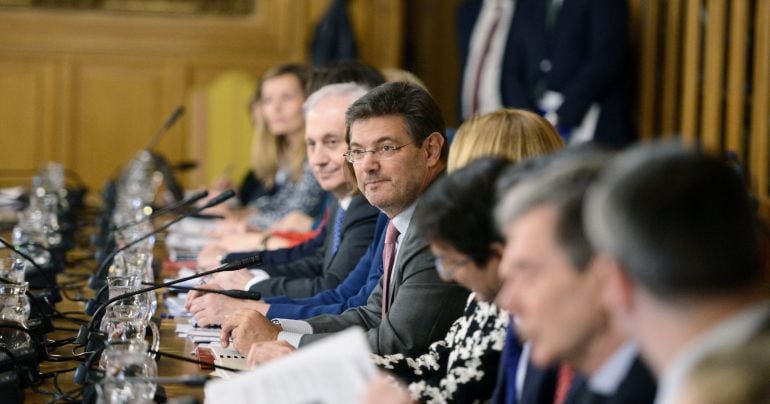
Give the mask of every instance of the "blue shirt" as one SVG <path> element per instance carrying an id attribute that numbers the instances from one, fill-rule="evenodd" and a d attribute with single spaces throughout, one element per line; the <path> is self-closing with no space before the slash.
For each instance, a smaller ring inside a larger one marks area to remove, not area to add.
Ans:
<path id="1" fill-rule="evenodd" d="M 270 307 L 267 313 L 268 318 L 304 319 L 322 314 L 339 314 L 350 308 L 365 305 L 371 293 L 379 281 L 383 273 L 382 262 L 382 255 L 385 230 L 389 221 L 388 217 L 381 213 L 378 217 L 373 240 L 366 252 L 361 258 L 356 266 L 339 286 L 332 290 L 327 290 L 312 297 L 299 299 L 291 299 L 284 296 L 266 298 L 265 302 L 269 303 Z"/>

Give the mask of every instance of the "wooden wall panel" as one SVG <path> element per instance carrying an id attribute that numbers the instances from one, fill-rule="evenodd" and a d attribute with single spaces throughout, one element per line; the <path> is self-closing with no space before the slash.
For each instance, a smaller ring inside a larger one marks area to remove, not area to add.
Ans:
<path id="1" fill-rule="evenodd" d="M 71 159 L 67 164 L 80 173 L 87 183 L 99 184 L 105 181 L 118 167 L 129 159 L 140 149 L 146 146 L 170 109 L 165 107 L 170 94 L 164 94 L 164 65 L 132 60 L 112 60 L 88 60 L 77 64 L 73 70 L 71 97 L 72 102 Z M 181 155 L 181 148 L 171 150 L 167 147 L 160 147 L 170 159 L 178 159 Z M 169 139 L 164 139 L 164 144 L 177 143 Z"/>
<path id="2" fill-rule="evenodd" d="M 245 16 L 182 16 L 94 11 L 8 8 L 0 9 L 0 100 L 0 118 L 9 123 L 0 127 L 1 157 L 6 157 L 6 144 L 18 133 L 25 133 L 24 142 L 15 142 L 16 152 L 0 161 L 0 168 L 35 168 L 42 160 L 57 159 L 80 173 L 92 189 L 98 189 L 105 178 L 148 140 L 170 111 L 193 98 L 192 94 L 206 88 L 224 72 L 238 71 L 256 78 L 267 68 L 276 64 L 306 60 L 313 27 L 328 5 L 329 0 L 255 0 L 255 13 Z M 402 0 L 351 0 L 351 13 L 364 60 L 378 67 L 399 65 L 402 52 Z M 206 131 L 192 126 L 206 119 L 188 113 L 164 138 L 158 148 L 172 161 L 184 158 L 205 158 L 205 154 L 191 154 L 194 134 Z M 233 100 L 233 105 L 246 113 L 240 100 Z"/>
<path id="3" fill-rule="evenodd" d="M 750 151 L 753 189 L 760 200 L 761 213 L 770 220 L 770 0 L 758 0 L 756 6 L 755 19 L 753 72 L 750 132 Z"/>
<path id="4" fill-rule="evenodd" d="M 703 107 L 701 115 L 701 144 L 707 150 L 718 153 L 722 151 L 723 122 L 724 70 L 724 64 L 726 43 L 725 38 L 725 24 L 727 8 L 723 0 L 708 0 L 707 7 L 707 24 L 705 38 L 705 43 L 709 45 L 705 46 L 703 76 L 704 83 L 703 100 Z"/>
<path id="5" fill-rule="evenodd" d="M 56 95 L 56 67 L 54 63 L 43 59 L 32 59 L 15 55 L 0 55 L 0 125 L 2 132 L 0 139 L 0 167 L 11 168 L 22 168 L 37 167 L 41 161 L 58 157 L 55 152 L 54 131 L 56 117 L 54 113 L 54 102 Z"/>

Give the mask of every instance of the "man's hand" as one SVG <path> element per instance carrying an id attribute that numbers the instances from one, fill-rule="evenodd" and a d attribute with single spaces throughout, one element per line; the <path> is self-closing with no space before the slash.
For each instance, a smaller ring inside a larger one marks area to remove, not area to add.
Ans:
<path id="1" fill-rule="evenodd" d="M 190 310 L 197 324 L 202 326 L 215 325 L 220 325 L 228 314 L 232 313 L 237 310 L 256 310 L 261 314 L 266 315 L 269 305 L 263 302 L 245 299 L 237 299 L 214 293 L 208 293 L 195 299 L 192 304 Z"/>
<path id="2" fill-rule="evenodd" d="M 240 353 L 247 353 L 251 345 L 256 342 L 271 341 L 275 341 L 281 329 L 279 325 L 273 323 L 263 315 L 254 310 L 240 310 L 226 317 L 222 324 L 222 330 L 220 336 L 221 345 L 226 348 L 229 344 L 231 336 L 233 340 L 233 345 Z"/>
<path id="3" fill-rule="evenodd" d="M 392 379 L 388 377 L 384 374 L 380 374 L 369 383 L 362 403 L 367 404 L 409 404 L 414 402 L 411 398 L 408 391 L 403 385 L 394 383 Z"/>
<path id="4" fill-rule="evenodd" d="M 220 286 L 223 289 L 232 289 L 243 290 L 247 284 L 254 277 L 248 269 L 241 269 L 234 271 L 222 272 L 218 273 L 213 276 L 213 282 Z"/>
<path id="5" fill-rule="evenodd" d="M 213 242 L 206 245 L 198 254 L 196 265 L 199 268 L 211 269 L 220 265 L 220 259 L 226 255 L 230 251 L 218 242 Z"/>
<path id="6" fill-rule="evenodd" d="M 257 342 L 252 344 L 247 355 L 247 363 L 249 367 L 253 367 L 287 355 L 297 350 L 292 345 L 285 341 L 267 341 L 265 342 Z"/>
<path id="7" fill-rule="evenodd" d="M 205 292 L 195 291 L 189 291 L 186 297 L 185 304 L 185 308 L 187 311 L 191 311 L 192 304 L 196 299 L 205 294 Z M 209 282 L 209 283 L 197 285 L 196 288 L 201 289 L 220 290 L 224 289 L 215 282 Z"/>

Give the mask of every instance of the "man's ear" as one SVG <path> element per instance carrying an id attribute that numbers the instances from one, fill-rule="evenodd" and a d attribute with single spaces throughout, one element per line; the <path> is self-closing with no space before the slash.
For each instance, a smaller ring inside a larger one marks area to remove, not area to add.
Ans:
<path id="1" fill-rule="evenodd" d="M 427 164 L 431 167 L 437 164 L 441 159 L 441 153 L 445 140 L 441 134 L 437 132 L 433 132 L 424 140 L 423 144 L 426 145 L 427 157 Z"/>
<path id="2" fill-rule="evenodd" d="M 625 317 L 634 309 L 635 295 L 636 291 L 633 282 L 621 265 L 615 258 L 600 254 L 595 259 L 596 269 L 601 272 L 604 283 L 604 295 L 606 304 L 610 307 L 621 311 Z"/>

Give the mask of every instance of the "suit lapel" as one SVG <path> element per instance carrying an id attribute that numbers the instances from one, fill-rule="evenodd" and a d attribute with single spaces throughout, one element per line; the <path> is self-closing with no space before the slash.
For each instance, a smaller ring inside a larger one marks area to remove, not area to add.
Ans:
<path id="1" fill-rule="evenodd" d="M 340 208 L 339 203 L 335 197 L 329 205 L 329 209 L 328 218 L 325 225 L 324 252 L 323 268 L 328 268 L 334 258 L 332 254 L 332 247 L 334 235 L 334 219 L 339 208 Z M 347 216 L 343 222 L 343 230 L 345 227 L 344 222 L 348 219 Z"/>

